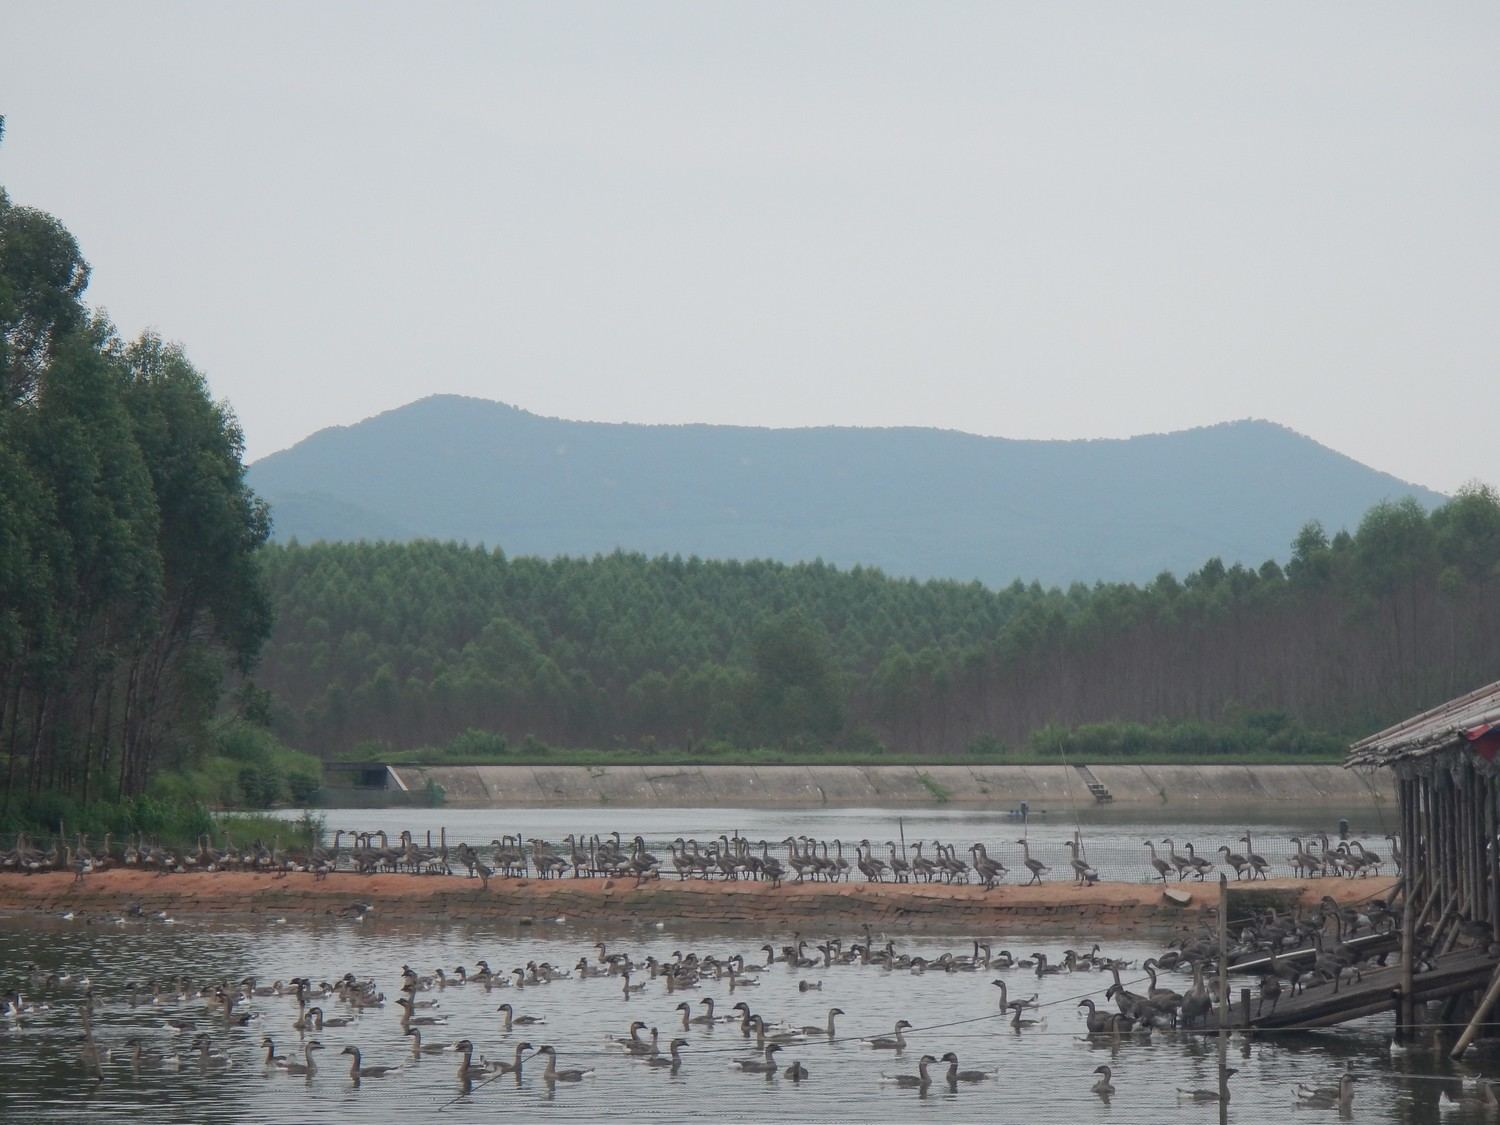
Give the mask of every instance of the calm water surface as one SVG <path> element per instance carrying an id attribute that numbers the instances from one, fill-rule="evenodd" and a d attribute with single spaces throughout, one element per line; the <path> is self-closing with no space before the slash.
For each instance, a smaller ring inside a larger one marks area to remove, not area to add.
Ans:
<path id="1" fill-rule="evenodd" d="M 461 1096 L 452 1052 L 412 1061 L 393 1005 L 364 1012 L 352 1028 L 324 1030 L 320 1072 L 311 1082 L 262 1069 L 259 1040 L 269 1033 L 282 1053 L 297 1051 L 292 998 L 257 998 L 244 1006 L 259 1018 L 246 1029 L 229 1029 L 199 1001 L 133 1008 L 124 984 L 182 974 L 196 981 L 368 975 L 393 999 L 403 963 L 425 973 L 486 958 L 500 972 L 534 959 L 570 966 L 599 939 L 637 959 L 682 950 L 757 958 L 762 940 L 789 941 L 792 935 L 655 929 L 617 932 L 550 920 L 535 926 L 384 923 L 373 913 L 364 923 L 330 919 L 229 923 L 138 921 L 89 923 L 39 916 L 0 918 L 0 987 L 25 987 L 25 965 L 88 976 L 100 1001 L 95 1035 L 103 1048 L 121 1051 L 132 1034 L 171 1054 L 190 1038 L 163 1027 L 164 1018 L 188 1017 L 234 1060 L 228 1073 L 204 1075 L 192 1062 L 183 1071 L 132 1077 L 127 1060 L 106 1062 L 100 1084 L 84 1079 L 77 1055 L 81 990 L 71 982 L 41 994 L 51 1009 L 16 1022 L 0 1021 L 0 1121 L 96 1120 L 179 1122 L 595 1121 L 599 1120 L 1115 1122 L 1214 1121 L 1218 1109 L 1179 1101 L 1173 1088 L 1214 1086 L 1214 1044 L 1197 1036 L 1159 1031 L 1150 1044 L 1096 1045 L 1082 1039 L 1076 996 L 1101 996 L 1109 976 L 1088 972 L 1037 978 L 1027 971 L 917 974 L 856 965 L 798 971 L 781 964 L 760 975 L 761 986 L 730 994 L 727 980 L 668 995 L 660 980 L 626 1001 L 617 978 L 563 980 L 546 986 L 488 991 L 477 985 L 423 993 L 447 1024 L 425 1031 L 428 1043 L 470 1037 L 483 1055 L 509 1058 L 523 1031 L 502 1034 L 496 1008 L 504 1000 L 548 1022 L 523 1032 L 526 1040 L 557 1045 L 561 1067 L 594 1067 L 595 1075 L 579 1084 L 547 1087 L 539 1064 Z M 1427 1048 L 1393 1059 L 1387 1051 L 1388 1017 L 1330 1031 L 1232 1041 L 1233 1121 L 1338 1120 L 1336 1112 L 1293 1109 L 1295 1082 L 1330 1083 L 1347 1063 L 1359 1074 L 1354 1121 L 1434 1123 L 1440 1089 L 1459 1089 L 1459 1077 L 1498 1073 L 1500 1048 L 1484 1042 L 1460 1065 Z M 724 1009 L 743 998 L 770 1021 L 822 1025 L 830 1005 L 846 1010 L 835 1043 L 810 1042 L 784 1050 L 782 1060 L 800 1059 L 812 1075 L 800 1085 L 738 1072 L 729 1061 L 750 1053 L 736 1026 L 691 1031 L 680 1074 L 653 1070 L 606 1044 L 638 1018 L 660 1029 L 664 1045 L 680 1027 L 674 1005 L 708 994 Z M 914 1073 L 919 1055 L 952 1050 L 970 1067 L 999 1069 L 996 1079 L 952 1093 L 938 1080 L 925 1097 L 881 1082 L 882 1074 Z M 997 974 L 1009 980 L 1013 995 L 1039 992 L 1046 1025 L 1018 1033 L 997 1018 Z M 340 1050 L 348 1043 L 363 1048 L 365 1065 L 401 1065 L 395 1075 L 353 1086 Z M 983 934 L 999 950 L 1060 952 L 1091 941 Z M 930 956 L 971 951 L 963 938 L 892 935 L 901 950 Z M 903 1056 L 869 1050 L 858 1037 L 889 1033 L 898 1017 L 918 1025 Z M 1107 1105 L 1089 1093 L 1095 1066 L 1112 1064 L 1118 1092 Z M 1107 952 L 1139 961 L 1158 946 L 1105 940 Z M 1443 1115 L 1443 1121 L 1487 1121 L 1472 1111 Z M 820 991 L 800 992 L 799 981 L 821 983 Z"/>

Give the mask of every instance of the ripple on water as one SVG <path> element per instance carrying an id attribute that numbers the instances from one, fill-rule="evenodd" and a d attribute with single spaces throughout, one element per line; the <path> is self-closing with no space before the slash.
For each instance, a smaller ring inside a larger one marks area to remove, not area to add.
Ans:
<path id="1" fill-rule="evenodd" d="M 520 1039 L 557 1045 L 560 1066 L 596 1069 L 585 1082 L 548 1089 L 535 1062 L 518 1083 L 506 1076 L 461 1098 L 451 1052 L 413 1062 L 393 1004 L 363 1014 L 352 1028 L 325 1030 L 318 1075 L 310 1082 L 262 1070 L 259 1041 L 269 1033 L 282 1053 L 298 1050 L 293 1000 L 260 997 L 244 1006 L 260 1016 L 246 1028 L 229 1030 L 198 1001 L 159 1008 L 130 1006 L 124 984 L 183 973 L 197 981 L 336 977 L 347 971 L 373 978 L 394 999 L 403 963 L 423 973 L 486 959 L 499 971 L 534 960 L 570 966 L 599 939 L 637 958 L 669 958 L 678 949 L 760 957 L 761 934 L 633 933 L 559 925 L 542 932 L 502 926 L 313 920 L 284 924 L 179 922 L 175 928 L 140 922 L 106 928 L 76 919 L 0 917 L 0 986 L 25 988 L 22 965 L 89 974 L 102 1001 L 95 1032 L 102 1048 L 121 1051 L 132 1034 L 165 1051 L 187 1050 L 190 1037 L 162 1027 L 166 1017 L 191 1017 L 234 1062 L 226 1074 L 172 1073 L 131 1078 L 128 1062 L 106 1062 L 102 1084 L 82 1079 L 77 1052 L 79 992 L 63 988 L 47 995 L 51 1010 L 0 1027 L 0 1121 L 149 1120 L 156 1122 L 388 1122 L 398 1117 L 460 1122 L 494 1119 L 592 1121 L 601 1119 L 819 1121 L 985 1120 L 1045 1123 L 1216 1120 L 1213 1108 L 1178 1103 L 1172 1088 L 1215 1085 L 1215 1045 L 1209 1038 L 1159 1033 L 1151 1045 L 1128 1041 L 1118 1048 L 1081 1041 L 1076 996 L 1102 996 L 1107 975 L 1006 973 L 1013 994 L 1039 992 L 1047 1024 L 1018 1034 L 995 1018 L 911 1034 L 905 1055 L 866 1049 L 854 1037 L 888 1033 L 901 1017 L 921 1028 L 992 1015 L 999 999 L 990 973 L 912 974 L 856 965 L 797 971 L 778 964 L 757 987 L 730 994 L 727 981 L 668 995 L 659 980 L 625 1001 L 617 979 L 566 980 L 542 987 L 487 991 L 476 985 L 424 993 L 448 1023 L 423 1030 L 426 1042 L 472 1038 L 479 1054 L 508 1059 Z M 1386 1051 L 1388 1017 L 1336 1031 L 1232 1042 L 1234 1119 L 1256 1122 L 1292 1109 L 1295 1082 L 1331 1083 L 1346 1063 L 1359 1073 L 1354 1119 L 1363 1122 L 1437 1122 L 1438 1077 L 1492 1073 L 1500 1053 L 1485 1043 L 1461 1066 L 1448 1065 L 1441 1052 L 1418 1050 L 1393 1061 Z M 606 1044 L 637 1018 L 659 1028 L 663 1047 L 680 1031 L 675 1004 L 711 994 L 723 1010 L 741 998 L 772 1020 L 821 1025 L 830 1006 L 845 1008 L 836 1043 L 807 1042 L 782 1051 L 783 1066 L 799 1058 L 812 1074 L 801 1084 L 737 1072 L 729 1060 L 751 1052 L 735 1026 L 692 1030 L 680 1074 L 649 1068 Z M 956 1050 L 966 1068 L 1000 1068 L 999 1079 L 952 1092 L 937 1082 L 926 1095 L 881 1083 L 881 1074 L 914 1073 L 919 1055 Z M 366 1065 L 406 1064 L 393 1076 L 352 1086 L 342 1047 L 358 1044 Z M 968 954 L 962 939 L 892 936 L 903 952 Z M 988 939 L 1020 956 L 1041 949 L 1057 960 L 1066 941 L 1032 936 Z M 506 1001 L 548 1023 L 501 1034 L 497 1005 Z M 1117 1093 L 1107 1106 L 1089 1093 L 1095 1066 L 1112 1064 Z M 1157 951 L 1153 944 L 1105 941 L 1106 951 L 1136 961 Z M 1334 1113 L 1297 1109 L 1295 1120 L 1338 1120 Z M 823 989 L 799 993 L 798 981 L 822 980 Z M 1459 1112 L 1444 1121 L 1486 1120 Z"/>

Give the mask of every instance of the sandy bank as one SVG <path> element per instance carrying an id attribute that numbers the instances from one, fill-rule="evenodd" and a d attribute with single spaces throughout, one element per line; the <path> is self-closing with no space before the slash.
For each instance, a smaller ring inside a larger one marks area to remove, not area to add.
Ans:
<path id="1" fill-rule="evenodd" d="M 621 766 L 599 767 L 529 765 L 392 767 L 389 787 L 420 795 L 438 789 L 446 806 L 479 808 L 596 807 L 873 807 L 910 808 L 938 806 L 1013 809 L 1025 800 L 1035 805 L 1094 804 L 1090 781 L 1102 786 L 1116 805 L 1175 809 L 1286 805 L 1331 807 L 1347 813 L 1394 800 L 1393 780 L 1383 772 L 1374 776 L 1333 765 L 1180 765 L 1092 764 L 1047 766 Z M 352 801 L 358 790 L 340 791 L 342 801 Z"/>
<path id="2" fill-rule="evenodd" d="M 1193 897 L 1185 907 L 1165 903 L 1159 884 L 1105 883 L 1083 889 L 1060 881 L 1030 887 L 1000 886 L 988 892 L 977 886 L 862 884 L 770 884 L 659 880 L 638 886 L 629 879 L 493 880 L 487 892 L 474 878 L 440 876 L 334 874 L 321 881 L 305 874 L 207 873 L 160 876 L 138 871 L 115 870 L 91 875 L 78 885 L 71 874 L 0 875 L 0 910 L 112 915 L 138 910 L 143 914 L 321 916 L 361 903 L 371 904 L 380 919 L 522 922 L 566 917 L 569 922 L 753 927 L 769 932 L 810 925 L 844 931 L 866 924 L 882 929 L 955 930 L 974 933 L 1019 931 L 1097 933 L 1159 932 L 1205 916 L 1218 897 L 1214 884 L 1180 884 Z M 1312 905 L 1325 893 L 1345 902 L 1388 893 L 1394 881 L 1384 877 L 1353 880 L 1273 880 L 1254 883 L 1254 893 Z"/>

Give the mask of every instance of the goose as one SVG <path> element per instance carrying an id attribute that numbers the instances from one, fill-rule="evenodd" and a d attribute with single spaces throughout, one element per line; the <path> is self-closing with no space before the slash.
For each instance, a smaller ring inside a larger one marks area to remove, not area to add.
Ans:
<path id="1" fill-rule="evenodd" d="M 950 1051 L 941 1056 L 941 1060 L 949 1064 L 946 1079 L 951 1087 L 960 1082 L 975 1083 L 985 1081 L 998 1075 L 998 1069 L 993 1071 L 973 1070 L 959 1070 L 959 1058 L 956 1053 Z"/>
<path id="2" fill-rule="evenodd" d="M 537 1048 L 537 1055 L 547 1055 L 547 1061 L 546 1070 L 541 1071 L 541 1080 L 549 1085 L 555 1082 L 580 1082 L 594 1072 L 594 1068 L 590 1067 L 586 1070 L 578 1070 L 558 1071 L 558 1055 L 555 1048 L 546 1043 L 542 1046 Z"/>
<path id="3" fill-rule="evenodd" d="M 1159 987 L 1157 981 L 1157 971 L 1158 964 L 1156 960 L 1148 958 L 1142 965 L 1151 980 L 1151 985 L 1147 993 L 1147 998 L 1151 1004 L 1168 1010 L 1175 1013 L 1182 1003 L 1182 995 L 1173 990 Z"/>
<path id="4" fill-rule="evenodd" d="M 799 1082 L 807 1078 L 809 1073 L 799 1060 L 794 1060 L 792 1064 L 783 1071 L 784 1076 L 795 1082 Z"/>
<path id="5" fill-rule="evenodd" d="M 204 1033 L 195 1037 L 193 1045 L 197 1052 L 197 1062 L 200 1070 L 227 1070 L 233 1068 L 233 1060 L 223 1053 L 217 1053 L 212 1050 L 210 1037 Z"/>
<path id="6" fill-rule="evenodd" d="M 747 1073 L 761 1073 L 773 1076 L 778 1068 L 773 1055 L 782 1049 L 781 1045 L 773 1042 L 766 1045 L 763 1057 L 759 1059 L 752 1058 L 735 1060 L 730 1064 Z"/>
<path id="7" fill-rule="evenodd" d="M 1205 1027 L 1213 1007 L 1213 1001 L 1204 981 L 1202 962 L 1197 960 L 1193 967 L 1193 985 L 1181 999 L 1181 1013 L 1184 1026 L 1191 1027 L 1195 1022 L 1201 1027 Z"/>
<path id="8" fill-rule="evenodd" d="M 1026 885 L 1042 882 L 1041 877 L 1043 873 L 1050 873 L 1050 868 L 1041 862 L 1030 857 L 1029 850 L 1029 844 L 1024 838 L 1014 841 L 1023 847 L 1023 864 L 1032 872 L 1032 877 Z"/>
<path id="9" fill-rule="evenodd" d="M 162 1066 L 165 1060 L 159 1052 L 149 1051 L 144 1048 L 139 1037 L 132 1037 L 126 1041 L 126 1045 L 131 1049 L 130 1062 L 132 1071 L 138 1073 L 143 1069 L 149 1068 L 153 1069 Z M 274 1064 L 278 1066 L 285 1065 L 283 1061 Z"/>
<path id="10" fill-rule="evenodd" d="M 825 1036 L 830 1043 L 836 1038 L 835 1025 L 835 1017 L 846 1013 L 840 1008 L 834 1007 L 829 1009 L 826 1026 L 808 1025 L 801 1028 L 799 1033 L 805 1036 Z"/>
<path id="11" fill-rule="evenodd" d="M 1111 1030 L 1111 1014 L 1098 1012 L 1095 1003 L 1092 999 L 1085 998 L 1079 1002 L 1078 1008 L 1087 1008 L 1085 1019 L 1088 1032 L 1092 1035 L 1107 1033 Z"/>
<path id="12" fill-rule="evenodd" d="M 1103 1076 L 1090 1087 L 1091 1092 L 1106 1100 L 1116 1092 L 1112 1082 L 1112 1068 L 1107 1065 L 1100 1065 L 1093 1073 Z"/>
<path id="13" fill-rule="evenodd" d="M 1020 1001 L 1012 1005 L 1014 1011 L 1013 1016 L 1009 1023 L 1012 1028 L 1018 1032 L 1026 1028 L 1044 1026 L 1045 1019 L 1022 1018 L 1023 1006 Z"/>
<path id="14" fill-rule="evenodd" d="M 1467 1095 L 1460 1089 L 1460 1097 L 1454 1097 L 1453 1093 L 1446 1089 L 1441 1092 L 1438 1104 L 1440 1112 L 1445 1115 L 1450 1112 L 1460 1110 L 1480 1110 L 1490 1117 L 1500 1110 L 1500 1096 L 1497 1096 L 1496 1084 L 1493 1080 L 1477 1079 L 1476 1092 L 1472 1095 Z"/>
<path id="15" fill-rule="evenodd" d="M 668 1058 L 657 1055 L 650 1056 L 645 1061 L 648 1066 L 659 1068 L 669 1068 L 674 1075 L 680 1069 L 682 1061 L 680 1051 L 682 1047 L 688 1045 L 688 1040 L 681 1038 L 674 1038 L 669 1045 L 670 1057 Z"/>
<path id="16" fill-rule="evenodd" d="M 304 1046 L 303 1050 L 304 1058 L 303 1062 L 288 1061 L 282 1068 L 290 1075 L 304 1077 L 311 1079 L 316 1073 L 317 1068 L 311 1053 L 324 1048 L 319 1040 L 309 1040 Z"/>
<path id="17" fill-rule="evenodd" d="M 918 1063 L 919 1071 L 918 1075 L 882 1075 L 882 1079 L 904 1088 L 917 1088 L 925 1090 L 931 1085 L 931 1079 L 927 1069 L 938 1060 L 930 1054 L 922 1056 Z"/>
<path id="18" fill-rule="evenodd" d="M 1172 866 L 1169 862 L 1158 857 L 1152 841 L 1148 840 L 1143 842 L 1150 852 L 1150 862 L 1163 883 L 1166 884 L 1168 872 L 1172 870 Z"/>
<path id="19" fill-rule="evenodd" d="M 386 1077 L 400 1068 L 389 1066 L 374 1066 L 368 1067 L 362 1066 L 362 1058 L 360 1049 L 351 1045 L 344 1048 L 341 1054 L 351 1055 L 350 1074 L 351 1080 L 357 1084 L 364 1078 L 379 1078 Z"/>
<path id="20" fill-rule="evenodd" d="M 1246 849 L 1245 857 L 1251 869 L 1251 876 L 1252 880 L 1258 875 L 1261 879 L 1265 880 L 1270 865 L 1266 859 L 1254 851 L 1250 836 L 1248 832 L 1238 839 L 1246 844 Z"/>
<path id="21" fill-rule="evenodd" d="M 508 1031 L 514 1026 L 531 1026 L 545 1024 L 545 1018 L 528 1015 L 514 1016 L 512 1005 L 506 1003 L 499 1006 L 496 1011 L 505 1012 L 505 1018 L 501 1031 Z"/>
<path id="22" fill-rule="evenodd" d="M 620 1045 L 631 1051 L 645 1043 L 639 1037 L 639 1032 L 648 1026 L 644 1021 L 637 1020 L 631 1023 L 628 1038 L 613 1037 L 612 1042 Z M 745 1005 L 747 1014 L 749 1008 Z"/>
<path id="23" fill-rule="evenodd" d="M 1179 1099 L 1185 1098 L 1198 1102 L 1218 1102 L 1221 1096 L 1219 1089 L 1193 1089 L 1175 1088 Z M 1227 1068 L 1225 1072 L 1226 1080 L 1238 1073 L 1238 1068 Z M 1229 1100 L 1229 1092 L 1226 1085 L 1224 1100 Z"/>
<path id="24" fill-rule="evenodd" d="M 1250 868 L 1250 861 L 1244 856 L 1234 852 L 1226 845 L 1220 845 L 1216 851 L 1224 855 L 1224 862 L 1235 870 L 1237 881 L 1244 877 L 1246 870 Z M 1253 879 L 1253 870 L 1251 876 Z"/>
<path id="25" fill-rule="evenodd" d="M 1174 841 L 1170 838 L 1164 838 L 1161 842 L 1169 847 L 1168 859 L 1177 872 L 1179 882 L 1183 880 L 1186 874 L 1192 865 L 1189 859 L 1176 852 Z"/>
<path id="26" fill-rule="evenodd" d="M 414 1027 L 406 1030 L 404 1034 L 412 1039 L 412 1054 L 414 1059 L 419 1059 L 424 1054 L 433 1054 L 440 1053 L 448 1049 L 444 1044 L 438 1043 L 423 1045 L 421 1037 L 421 1031 Z"/>
<path id="27" fill-rule="evenodd" d="M 515 1045 L 513 1060 L 509 1063 L 501 1061 L 490 1062 L 486 1060 L 485 1064 L 488 1069 L 500 1074 L 510 1073 L 520 1077 L 523 1063 L 523 1053 L 533 1049 L 533 1045 L 528 1041 L 523 1041 Z"/>
<path id="28" fill-rule="evenodd" d="M 326 1027 L 331 1028 L 338 1028 L 351 1026 L 357 1021 L 352 1017 L 325 1017 L 324 1010 L 319 1006 L 312 1006 L 307 1011 L 307 1016 L 312 1020 L 312 1030 L 321 1031 Z"/>
<path id="29" fill-rule="evenodd" d="M 1213 862 L 1205 858 L 1197 856 L 1192 842 L 1187 842 L 1185 846 L 1188 852 L 1187 859 L 1199 881 L 1203 881 L 1205 875 L 1215 867 Z"/>
<path id="30" fill-rule="evenodd" d="M 1338 1086 L 1333 1087 L 1313 1088 L 1299 1083 L 1293 1090 L 1297 1105 L 1313 1108 L 1339 1108 L 1342 1112 L 1351 1109 L 1355 1079 L 1353 1074 L 1346 1071 L 1340 1078 Z"/>
<path id="31" fill-rule="evenodd" d="M 265 1057 L 262 1064 L 267 1068 L 278 1067 L 285 1067 L 288 1061 L 286 1055 L 275 1055 L 273 1039 L 267 1036 L 262 1038 L 260 1045 L 265 1049 Z M 137 1047 L 139 1041 L 135 1040 Z"/>
<path id="32" fill-rule="evenodd" d="M 447 1023 L 447 1017 L 423 1016 L 414 1016 L 412 1002 L 404 997 L 395 1001 L 403 1010 L 401 1021 L 404 1030 L 407 1025 L 430 1026 L 437 1026 Z"/>
<path id="33" fill-rule="evenodd" d="M 1022 1008 L 1035 1007 L 1037 998 L 1036 994 L 1029 998 L 1011 1002 L 1008 997 L 1008 990 L 1006 982 L 995 978 L 991 983 L 1000 989 L 1001 993 L 999 1008 L 1001 1013 L 1011 1008 Z"/>
<path id="34" fill-rule="evenodd" d="M 627 1052 L 636 1055 L 654 1055 L 658 1053 L 658 1044 L 659 1034 L 657 1028 L 650 1028 L 651 1037 L 649 1041 L 638 1039 L 631 1043 L 624 1045 Z"/>
<path id="35" fill-rule="evenodd" d="M 452 1049 L 461 1056 L 457 1070 L 457 1076 L 460 1082 L 467 1083 L 474 1079 L 483 1077 L 489 1073 L 489 1066 L 482 1062 L 477 1066 L 473 1065 L 472 1056 L 475 1045 L 468 1039 L 462 1039 L 452 1043 Z"/>
<path id="36" fill-rule="evenodd" d="M 892 1037 L 878 1037 L 867 1040 L 865 1044 L 869 1049 L 903 1051 L 907 1045 L 901 1031 L 914 1027 L 911 1023 L 904 1019 L 899 1019 L 894 1026 L 894 1033 Z"/>
<path id="37" fill-rule="evenodd" d="M 1081 885 L 1090 886 L 1098 882 L 1099 876 L 1097 872 L 1080 854 L 1080 847 L 1078 841 L 1070 840 L 1065 842 L 1071 852 L 1070 865 L 1075 873 L 1075 882 Z"/>
<path id="38" fill-rule="evenodd" d="M 751 1018 L 755 1031 L 757 1040 L 756 1047 L 761 1048 L 768 1042 L 779 1042 L 784 1044 L 801 1041 L 804 1037 L 800 1029 L 791 1030 L 768 1034 L 762 1017 L 754 1014 Z"/>

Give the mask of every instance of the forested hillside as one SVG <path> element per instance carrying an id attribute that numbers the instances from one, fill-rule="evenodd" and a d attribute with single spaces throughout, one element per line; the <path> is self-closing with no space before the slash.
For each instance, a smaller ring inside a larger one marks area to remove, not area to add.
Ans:
<path id="1" fill-rule="evenodd" d="M 1277 712 L 1323 729 L 1357 733 L 1500 675 L 1500 497 L 1476 486 L 1429 514 L 1411 499 L 1370 509 L 1352 535 L 1308 523 L 1294 541 L 1289 565 L 1229 566 L 1214 558 L 1180 580 L 1164 574 L 1151 583 L 1044 588 L 895 580 L 870 569 L 617 555 L 543 561 L 450 544 L 272 546 L 263 558 L 278 618 L 259 678 L 277 699 L 277 723 L 288 740 L 315 751 L 444 744 L 470 730 L 564 746 L 867 745 L 876 740 L 913 754 L 953 753 L 974 745 L 1014 744 L 1047 725 Z M 498 743 L 471 733 L 476 749 Z"/>
<path id="2" fill-rule="evenodd" d="M 74 239 L 56 218 L 12 203 L 0 188 L 0 787 L 0 823 L 57 823 L 37 815 L 39 795 L 91 799 L 142 794 L 160 768 L 188 766 L 205 752 L 225 673 L 250 666 L 270 628 L 270 612 L 255 553 L 268 534 L 268 514 L 245 485 L 240 430 L 227 408 L 212 401 L 202 377 L 179 350 L 149 335 L 128 343 L 81 302 L 90 272 Z"/>
<path id="3" fill-rule="evenodd" d="M 1353 526 L 1373 504 L 1412 495 L 1427 509 L 1445 498 L 1364 466 L 1282 426 L 1255 420 L 1121 440 L 1023 441 L 928 429 L 831 427 L 800 429 L 588 423 L 541 417 L 497 402 L 435 395 L 348 427 L 324 430 L 251 466 L 249 481 L 272 505 L 276 537 L 283 542 L 434 539 L 489 544 L 512 555 L 587 557 L 612 551 L 875 566 L 894 576 L 986 582 L 1148 581 L 1166 568 L 1182 574 L 1211 556 L 1251 565 L 1283 554 L 1296 529 L 1313 518 L 1330 527 Z"/>

